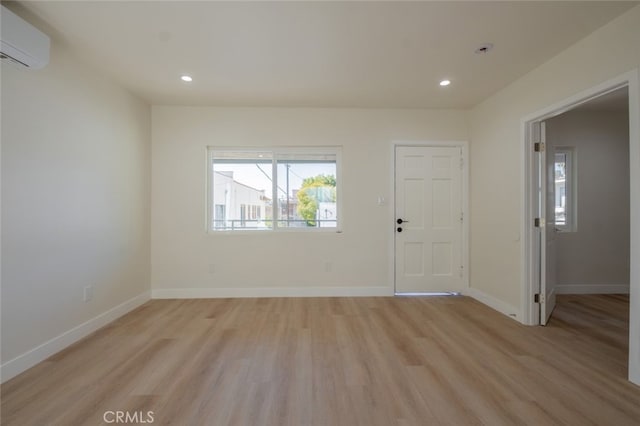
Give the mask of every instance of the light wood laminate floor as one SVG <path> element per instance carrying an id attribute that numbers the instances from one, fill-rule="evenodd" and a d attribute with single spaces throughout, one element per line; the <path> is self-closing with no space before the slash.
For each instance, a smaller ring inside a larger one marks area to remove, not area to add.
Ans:
<path id="1" fill-rule="evenodd" d="M 2 425 L 102 425 L 104 411 L 153 412 L 154 424 L 197 425 L 506 425 L 640 425 L 640 388 L 626 381 L 628 341 L 628 296 L 607 296 L 560 296 L 557 309 L 548 327 L 526 327 L 467 297 L 412 298 L 290 298 L 183 300 L 154 300 L 1 386 Z"/>

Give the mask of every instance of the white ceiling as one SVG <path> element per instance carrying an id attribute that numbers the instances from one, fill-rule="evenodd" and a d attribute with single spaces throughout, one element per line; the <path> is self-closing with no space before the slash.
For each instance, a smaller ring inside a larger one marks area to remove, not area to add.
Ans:
<path id="1" fill-rule="evenodd" d="M 45 23 L 52 36 L 76 51 L 79 56 L 98 66 L 134 93 L 153 104 L 244 106 L 386 107 L 429 108 L 467 108 L 476 104 L 638 3 L 605 1 L 501 2 L 472 1 L 414 2 L 272 2 L 142 1 L 70 2 L 24 2 L 12 8 L 38 16 Z M 473 50 L 486 41 L 496 45 L 488 54 L 478 55 Z M 191 74 L 195 80 L 189 85 L 178 80 L 183 73 Z M 442 89 L 437 83 L 444 78 L 452 80 L 451 86 Z"/>

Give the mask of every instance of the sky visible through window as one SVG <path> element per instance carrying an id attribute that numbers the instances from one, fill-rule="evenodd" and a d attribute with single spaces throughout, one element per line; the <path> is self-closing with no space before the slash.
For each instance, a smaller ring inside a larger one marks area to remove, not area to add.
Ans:
<path id="1" fill-rule="evenodd" d="M 233 172 L 233 178 L 235 181 L 259 190 L 264 190 L 267 197 L 273 200 L 272 191 L 272 185 L 271 181 L 272 167 L 272 163 L 252 164 L 219 164 L 214 164 L 214 172 Z M 335 163 L 321 163 L 309 164 L 291 163 L 289 169 L 289 195 L 292 196 L 292 191 L 300 189 L 303 179 L 323 174 L 336 176 L 336 168 Z M 278 184 L 279 189 L 278 193 L 278 197 L 284 197 L 286 190 L 286 172 L 279 171 Z M 285 164 L 280 160 L 279 165 Z"/>

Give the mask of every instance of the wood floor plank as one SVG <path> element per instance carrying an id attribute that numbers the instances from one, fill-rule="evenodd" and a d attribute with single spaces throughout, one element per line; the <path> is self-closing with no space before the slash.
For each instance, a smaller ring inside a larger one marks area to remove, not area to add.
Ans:
<path id="1" fill-rule="evenodd" d="M 153 300 L 1 386 L 1 425 L 103 425 L 105 411 L 123 411 L 143 417 L 151 411 L 155 424 L 180 425 L 349 425 L 640 425 L 640 388 L 626 381 L 628 342 L 629 298 L 623 295 L 581 296 L 562 295 L 547 327 L 525 327 L 467 297 L 403 298 L 301 298 Z"/>

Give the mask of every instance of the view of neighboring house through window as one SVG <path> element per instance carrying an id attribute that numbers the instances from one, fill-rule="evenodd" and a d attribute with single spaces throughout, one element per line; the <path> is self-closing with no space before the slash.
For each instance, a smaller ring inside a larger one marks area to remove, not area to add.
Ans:
<path id="1" fill-rule="evenodd" d="M 234 150 L 209 148 L 211 190 L 209 194 L 209 229 L 215 231 L 301 229 L 309 230 L 338 227 L 338 148 L 279 148 L 271 150 L 238 149 Z"/>
<path id="2" fill-rule="evenodd" d="M 271 152 L 265 152 L 215 151 L 211 157 L 212 163 L 212 190 L 210 196 L 211 216 L 210 229 L 217 230 L 227 230 L 244 229 L 267 230 L 274 226 L 271 220 L 272 166 L 273 156 Z M 257 215 L 258 209 L 265 214 L 264 218 Z M 250 213 L 256 211 L 256 216 Z"/>
<path id="3" fill-rule="evenodd" d="M 572 148 L 556 148 L 554 156 L 554 177 L 555 185 L 554 189 L 555 201 L 555 227 L 561 231 L 570 231 L 575 230 L 575 181 L 573 165 L 574 157 Z"/>

